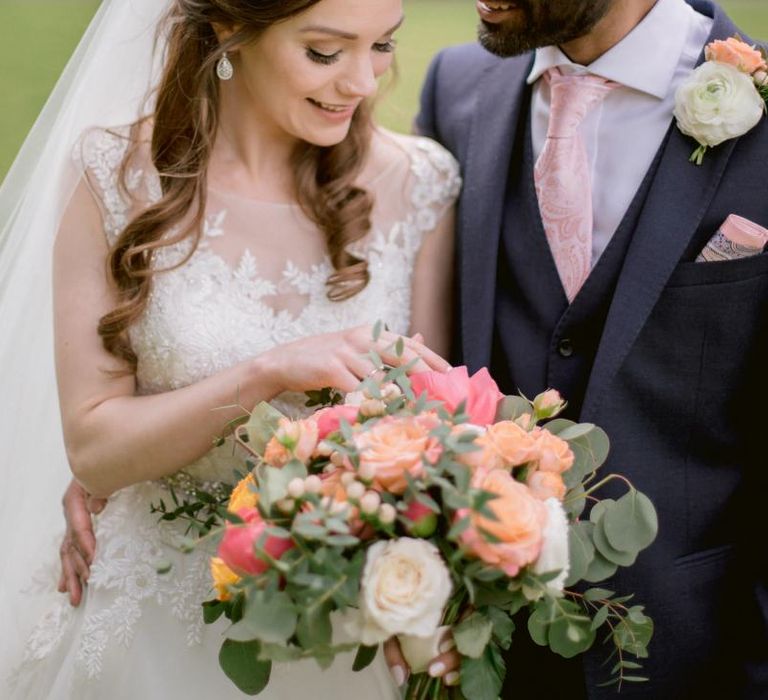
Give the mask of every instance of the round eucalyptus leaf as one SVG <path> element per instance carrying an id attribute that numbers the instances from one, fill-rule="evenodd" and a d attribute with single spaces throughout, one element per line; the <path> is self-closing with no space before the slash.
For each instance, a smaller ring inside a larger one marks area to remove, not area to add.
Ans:
<path id="1" fill-rule="evenodd" d="M 656 511 L 650 499 L 636 489 L 632 489 L 618 500 L 615 505 L 605 514 L 604 521 L 605 534 L 612 546 L 616 549 L 624 551 L 639 551 L 649 546 L 654 540 L 658 531 L 658 520 Z"/>
<path id="2" fill-rule="evenodd" d="M 593 535 L 593 539 L 596 549 L 609 561 L 620 566 L 627 567 L 632 565 L 636 561 L 638 551 L 623 551 L 615 549 L 610 543 L 606 535 L 605 516 L 595 527 Z"/>

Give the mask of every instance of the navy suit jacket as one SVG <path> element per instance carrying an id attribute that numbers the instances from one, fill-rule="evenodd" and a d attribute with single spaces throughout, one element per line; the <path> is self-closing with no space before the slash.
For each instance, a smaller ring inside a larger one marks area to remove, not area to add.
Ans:
<path id="1" fill-rule="evenodd" d="M 660 536 L 631 569 L 620 571 L 607 588 L 635 593 L 657 624 L 645 670 L 652 680 L 647 685 L 623 687 L 622 695 L 663 698 L 703 697 L 722 688 L 727 698 L 768 698 L 768 448 L 761 438 L 768 385 L 768 254 L 718 263 L 694 263 L 696 255 L 728 215 L 734 212 L 768 228 L 768 118 L 750 132 L 710 150 L 700 168 L 688 162 L 696 144 L 671 125 L 658 155 L 658 167 L 629 244 L 591 370 L 580 418 L 602 426 L 613 441 L 607 470 L 625 474 L 654 500 L 659 514 Z M 473 370 L 489 365 L 492 351 L 498 255 L 509 161 L 521 132 L 519 122 L 529 109 L 528 75 L 532 54 L 501 60 L 474 44 L 449 48 L 433 59 L 424 88 L 417 129 L 445 145 L 459 159 L 464 179 L 457 229 L 458 344 L 463 361 Z M 615 690 L 598 688 L 610 667 L 600 667 L 608 649 L 599 645 L 582 659 L 589 698 L 615 697 Z M 743 34 L 710 0 L 688 0 L 698 11 L 715 18 L 710 40 Z"/>

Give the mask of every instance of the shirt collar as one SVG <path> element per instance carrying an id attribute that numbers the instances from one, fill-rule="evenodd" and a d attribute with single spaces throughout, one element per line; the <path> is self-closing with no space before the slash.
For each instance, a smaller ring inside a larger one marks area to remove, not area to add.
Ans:
<path id="1" fill-rule="evenodd" d="M 587 67 L 573 63 L 556 45 L 536 49 L 534 63 L 527 79 L 528 84 L 534 83 L 549 69 L 557 66 L 566 68 L 564 72 L 582 72 L 597 75 L 661 99 L 667 96 L 688 37 L 694 11 L 684 0 L 659 0 L 640 23 L 621 41 Z"/>

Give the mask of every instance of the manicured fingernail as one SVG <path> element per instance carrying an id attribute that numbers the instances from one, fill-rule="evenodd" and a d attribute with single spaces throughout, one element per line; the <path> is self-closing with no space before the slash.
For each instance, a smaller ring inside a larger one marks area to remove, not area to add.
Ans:
<path id="1" fill-rule="evenodd" d="M 460 675 L 458 671 L 451 671 L 445 675 L 443 681 L 446 686 L 451 686 L 457 684 L 459 680 Z"/>
<path id="2" fill-rule="evenodd" d="M 455 646 L 455 642 L 453 638 L 449 637 L 441 642 L 439 649 L 439 654 L 444 654 L 452 650 Z"/>
<path id="3" fill-rule="evenodd" d="M 431 677 L 436 678 L 441 676 L 446 670 L 446 665 L 442 662 L 436 662 L 429 666 L 428 673 Z"/>
<path id="4" fill-rule="evenodd" d="M 391 668 L 391 672 L 394 679 L 395 683 L 398 687 L 402 686 L 405 682 L 405 671 L 403 667 L 398 665 Z"/>

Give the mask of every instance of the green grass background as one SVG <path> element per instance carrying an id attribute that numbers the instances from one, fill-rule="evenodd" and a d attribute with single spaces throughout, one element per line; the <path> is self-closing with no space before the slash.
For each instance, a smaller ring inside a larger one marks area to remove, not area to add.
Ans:
<path id="1" fill-rule="evenodd" d="M 21 144 L 94 12 L 98 8 L 99 0 L 0 0 L 0 179 L 4 176 Z M 419 86 L 431 56 L 441 47 L 474 39 L 476 19 L 473 0 L 405 0 L 407 20 L 398 37 L 398 59 L 400 74 L 396 85 L 380 106 L 379 117 L 386 126 L 402 131 L 408 131 L 417 108 Z M 768 0 L 723 0 L 721 4 L 739 25 L 753 37 L 768 39 Z"/>

